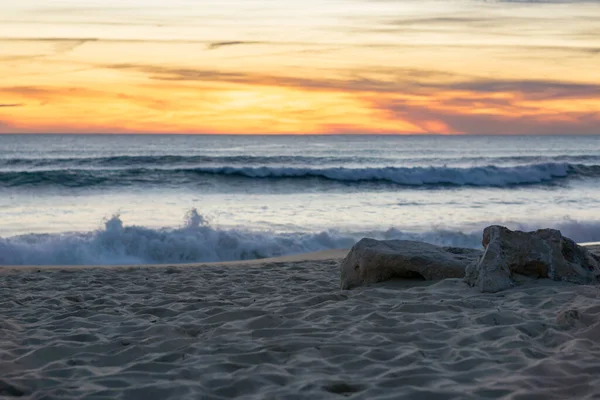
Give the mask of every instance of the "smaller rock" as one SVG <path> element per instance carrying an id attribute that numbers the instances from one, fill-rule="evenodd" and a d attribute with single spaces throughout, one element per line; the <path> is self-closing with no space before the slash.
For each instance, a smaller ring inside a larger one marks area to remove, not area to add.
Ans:
<path id="1" fill-rule="evenodd" d="M 590 252 L 570 239 L 563 236 L 560 231 L 549 229 L 544 229 L 533 232 L 512 231 L 505 227 L 499 226 L 490 226 L 484 230 L 482 243 L 485 250 L 479 261 L 468 266 L 466 272 L 465 281 L 471 286 L 475 286 L 482 292 L 496 292 L 510 288 L 516 284 L 515 278 L 520 275 L 535 279 L 546 278 L 558 281 L 565 281 L 582 284 L 600 282 L 600 257 Z"/>

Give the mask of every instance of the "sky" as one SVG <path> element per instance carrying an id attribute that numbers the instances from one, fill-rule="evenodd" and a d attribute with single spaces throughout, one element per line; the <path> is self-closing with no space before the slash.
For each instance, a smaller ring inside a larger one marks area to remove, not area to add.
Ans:
<path id="1" fill-rule="evenodd" d="M 373 133 L 398 134 L 600 134 L 600 1 L 553 0 L 248 0 L 22 0 L 0 2 L 0 133 L 159 133 L 306 134 Z"/>

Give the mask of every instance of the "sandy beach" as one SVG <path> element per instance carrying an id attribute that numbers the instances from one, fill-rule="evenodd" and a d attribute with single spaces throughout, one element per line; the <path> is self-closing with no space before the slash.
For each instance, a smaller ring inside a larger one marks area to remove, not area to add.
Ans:
<path id="1" fill-rule="evenodd" d="M 51 399 L 338 399 L 576 399 L 600 398 L 600 288 L 539 280 L 498 294 L 482 294 L 455 278 L 437 282 L 393 281 L 340 292 L 338 262 L 347 253 L 342 250 L 277 259 L 190 266 L 82 267 L 4 267 L 0 279 L 0 398 Z"/>

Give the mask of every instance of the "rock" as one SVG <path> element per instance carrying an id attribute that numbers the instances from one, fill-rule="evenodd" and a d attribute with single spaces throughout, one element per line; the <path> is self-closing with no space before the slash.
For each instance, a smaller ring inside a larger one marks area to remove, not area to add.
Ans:
<path id="1" fill-rule="evenodd" d="M 514 275 L 522 275 L 533 278 L 546 278 L 577 283 L 590 283 L 600 281 L 600 257 L 591 253 L 585 248 L 565 237 L 558 230 L 544 229 L 533 232 L 512 231 L 502 226 L 490 226 L 484 230 L 482 244 L 486 248 L 480 259 L 467 267 L 465 281 L 471 286 L 477 287 L 483 292 L 497 292 L 515 286 Z"/>
<path id="2" fill-rule="evenodd" d="M 465 274 L 465 269 L 468 264 L 473 262 L 482 254 L 479 250 L 456 248 L 445 248 L 421 242 L 394 240 L 381 241 L 365 238 L 355 244 L 340 265 L 341 281 L 341 289 L 349 289 L 364 284 L 380 282 L 394 278 L 434 280 L 449 278 L 462 278 Z"/>

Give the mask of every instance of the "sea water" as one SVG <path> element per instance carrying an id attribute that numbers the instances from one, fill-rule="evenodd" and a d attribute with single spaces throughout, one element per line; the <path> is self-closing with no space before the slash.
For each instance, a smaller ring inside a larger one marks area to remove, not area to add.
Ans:
<path id="1" fill-rule="evenodd" d="M 0 135 L 0 264 L 119 264 L 197 262 L 260 258 L 335 248 L 346 248 L 362 237 L 421 240 L 440 245 L 480 247 L 482 228 L 494 223 L 525 231 L 549 226 L 580 242 L 600 240 L 600 136 L 300 136 L 112 135 Z"/>

